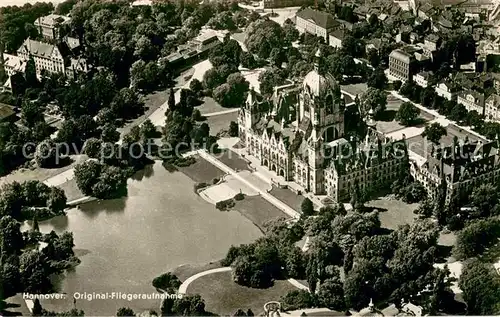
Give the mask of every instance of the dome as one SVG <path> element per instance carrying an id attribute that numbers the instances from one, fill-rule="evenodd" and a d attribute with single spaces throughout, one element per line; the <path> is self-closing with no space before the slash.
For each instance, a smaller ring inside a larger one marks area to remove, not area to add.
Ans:
<path id="1" fill-rule="evenodd" d="M 331 74 L 326 74 L 320 73 L 320 65 L 322 57 L 322 53 L 320 49 L 318 49 L 315 55 L 314 69 L 307 74 L 304 79 L 303 84 L 303 89 L 309 93 L 314 96 L 321 96 L 328 95 L 331 91 L 332 95 L 340 94 L 340 88 L 335 80 Z"/>
<path id="2" fill-rule="evenodd" d="M 310 91 L 311 95 L 318 96 L 325 95 L 327 91 L 332 90 L 333 93 L 338 87 L 337 83 L 333 77 L 329 74 L 324 75 L 320 74 L 316 68 L 307 74 L 304 79 L 303 83 L 303 87 L 305 91 Z"/>

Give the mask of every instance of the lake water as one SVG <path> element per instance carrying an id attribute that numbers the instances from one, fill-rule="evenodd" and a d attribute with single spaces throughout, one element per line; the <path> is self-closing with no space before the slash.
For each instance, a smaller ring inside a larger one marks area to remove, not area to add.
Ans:
<path id="1" fill-rule="evenodd" d="M 152 294 L 156 290 L 150 285 L 153 278 L 182 264 L 202 264 L 221 259 L 232 244 L 249 243 L 262 235 L 252 223 L 237 212 L 220 212 L 193 192 L 193 181 L 180 172 L 169 173 L 160 163 L 157 163 L 140 172 L 129 182 L 128 197 L 122 199 L 90 203 L 68 212 L 66 217 L 58 217 L 40 224 L 41 231 L 46 233 L 53 229 L 57 232 L 69 231 L 73 232 L 75 243 L 75 251 L 82 262 L 72 272 L 68 272 L 60 282 L 60 291 L 69 295 L 67 300 L 43 300 L 42 305 L 45 309 L 56 310 L 67 310 L 73 308 L 73 293 L 78 292 L 97 293 L 112 292 Z M 128 306 L 138 312 L 151 309 L 159 311 L 159 300 L 96 300 L 88 301 L 81 299 L 76 301 L 76 307 L 85 311 L 86 315 L 113 315 L 119 307 Z"/>

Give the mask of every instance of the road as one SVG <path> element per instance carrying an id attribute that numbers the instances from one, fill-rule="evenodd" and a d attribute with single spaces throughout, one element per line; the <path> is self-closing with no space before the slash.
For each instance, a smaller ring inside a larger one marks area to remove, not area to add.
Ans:
<path id="1" fill-rule="evenodd" d="M 211 155 L 204 150 L 196 151 L 200 156 L 208 161 L 220 169 L 224 172 L 229 174 L 253 190 L 257 192 L 266 200 L 285 213 L 291 217 L 295 219 L 299 219 L 301 215 L 296 211 L 292 208 L 264 190 L 262 190 L 244 178 L 234 170 Z"/>
<path id="2" fill-rule="evenodd" d="M 178 293 L 184 295 L 187 293 L 187 287 L 198 278 L 211 274 L 225 272 L 231 271 L 231 267 L 221 267 L 223 268 L 218 268 L 205 271 L 196 274 L 192 276 L 191 276 L 182 283 L 179 288 Z"/>
<path id="3" fill-rule="evenodd" d="M 180 286 L 178 290 L 178 293 L 182 295 L 186 295 L 188 286 L 196 280 L 204 276 L 212 274 L 225 272 L 229 272 L 233 269 L 230 267 L 221 267 L 223 268 L 218 268 L 212 269 L 195 274 L 186 279 Z M 310 289 L 304 285 L 300 283 L 294 279 L 288 279 L 287 281 L 294 286 L 299 289 L 300 289 L 308 291 Z"/>
<path id="4" fill-rule="evenodd" d="M 396 91 L 393 90 L 389 92 L 393 96 L 401 100 L 406 102 L 410 102 L 414 105 L 421 110 L 426 112 L 434 116 L 436 121 L 442 122 L 446 127 L 449 123 L 455 126 L 460 129 L 464 130 L 471 134 L 476 136 L 484 140 L 488 140 L 486 137 L 472 130 L 470 127 L 462 126 L 458 124 L 454 121 L 448 119 L 443 115 L 440 114 L 436 111 L 423 106 L 423 105 L 416 103 L 405 97 L 400 94 Z"/>

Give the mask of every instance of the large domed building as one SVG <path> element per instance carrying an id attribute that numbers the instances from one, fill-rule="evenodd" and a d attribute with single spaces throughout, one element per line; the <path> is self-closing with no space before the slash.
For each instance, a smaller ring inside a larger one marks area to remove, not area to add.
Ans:
<path id="1" fill-rule="evenodd" d="M 293 83 L 275 88 L 273 96 L 267 100 L 253 90 L 249 93 L 246 103 L 240 110 L 238 120 L 240 137 L 246 147 L 247 154 L 256 157 L 260 163 L 286 180 L 295 182 L 306 191 L 319 195 L 327 195 L 337 201 L 348 199 L 350 190 L 356 186 L 361 190 L 371 187 L 373 182 L 384 181 L 391 182 L 399 176 L 401 160 L 394 158 L 394 144 L 369 127 L 369 132 L 363 143 L 358 140 L 344 138 L 346 104 L 339 85 L 331 75 L 323 70 L 321 53 L 319 49 L 315 56 L 314 69 L 305 76 L 301 84 Z M 387 169 L 379 173 L 379 166 Z M 406 158 L 406 152 L 400 156 Z"/>

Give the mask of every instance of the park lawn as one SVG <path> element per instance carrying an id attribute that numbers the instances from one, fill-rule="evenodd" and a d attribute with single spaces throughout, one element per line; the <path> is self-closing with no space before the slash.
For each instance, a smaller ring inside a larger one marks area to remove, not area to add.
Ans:
<path id="1" fill-rule="evenodd" d="M 238 120 L 238 112 L 236 111 L 234 112 L 229 113 L 213 116 L 207 117 L 206 123 L 207 122 L 210 128 L 210 134 L 212 135 L 216 135 L 223 130 L 228 130 L 230 122 L 233 121 L 237 122 Z"/>
<path id="2" fill-rule="evenodd" d="M 418 206 L 418 204 L 408 204 L 398 199 L 390 199 L 387 197 L 377 199 L 373 200 L 366 203 L 367 208 L 368 207 L 376 208 L 379 212 L 379 218 L 381 223 L 381 227 L 392 230 L 396 230 L 400 225 L 408 224 L 412 225 L 416 217 L 416 216 L 413 212 Z"/>
<path id="3" fill-rule="evenodd" d="M 231 168 L 237 171 L 247 170 L 249 171 L 253 171 L 249 166 L 250 162 L 245 159 L 236 153 L 230 150 L 226 149 L 225 149 L 220 152 L 221 153 L 214 154 L 215 157 L 223 163 L 225 164 Z"/>
<path id="4" fill-rule="evenodd" d="M 172 274 L 176 275 L 179 279 L 180 281 L 184 281 L 188 278 L 198 273 L 213 269 L 222 267 L 219 260 L 216 262 L 211 262 L 207 264 L 202 265 L 198 265 L 186 264 L 179 266 L 173 270 L 172 269 Z"/>
<path id="5" fill-rule="evenodd" d="M 273 205 L 260 196 L 246 196 L 243 200 L 235 202 L 235 207 L 232 209 L 239 212 L 253 223 L 263 232 L 266 223 L 272 220 L 282 217 L 289 218 L 289 216 L 284 213 Z"/>
<path id="6" fill-rule="evenodd" d="M 264 311 L 263 306 L 268 301 L 278 300 L 289 292 L 295 290 L 295 287 L 285 280 L 279 280 L 274 282 L 274 286 L 266 289 L 257 289 L 241 286 L 233 282 L 231 272 L 224 272 L 207 275 L 202 277 L 193 282 L 187 289 L 188 294 L 200 294 L 205 301 L 207 311 L 221 315 L 231 315 L 239 309 L 246 310 L 250 308 L 256 316 Z"/>
<path id="7" fill-rule="evenodd" d="M 76 166 L 77 164 L 82 163 L 89 158 L 85 155 L 70 155 L 71 163 L 61 167 L 57 168 L 40 168 L 36 167 L 30 168 L 21 168 L 17 169 L 6 175 L 0 178 L 0 185 L 13 182 L 15 181 L 20 182 L 31 180 L 45 181 L 45 180 L 55 176 L 72 168 Z"/>
<path id="8" fill-rule="evenodd" d="M 274 185 L 270 193 L 278 199 L 280 200 L 295 210 L 299 212 L 301 212 L 301 205 L 305 197 L 301 195 L 299 195 L 286 188 L 279 188 L 275 186 Z"/>
<path id="9" fill-rule="evenodd" d="M 85 196 L 80 190 L 77 185 L 76 179 L 72 179 L 68 181 L 58 186 L 56 186 L 63 190 L 64 190 L 68 202 L 85 197 Z"/>
<path id="10" fill-rule="evenodd" d="M 221 111 L 225 111 L 229 109 L 230 108 L 225 108 L 223 107 L 212 98 L 210 97 L 204 97 L 200 106 L 196 107 L 199 110 L 202 115 L 213 113 Z"/>
<path id="11" fill-rule="evenodd" d="M 224 172 L 200 156 L 194 156 L 196 160 L 195 163 L 185 167 L 177 167 L 178 170 L 186 175 L 190 178 L 195 182 L 201 183 L 202 182 L 211 184 L 214 178 L 218 178 L 218 179 L 222 178 L 225 174 Z"/>

